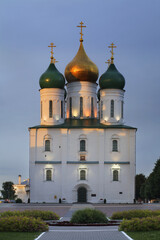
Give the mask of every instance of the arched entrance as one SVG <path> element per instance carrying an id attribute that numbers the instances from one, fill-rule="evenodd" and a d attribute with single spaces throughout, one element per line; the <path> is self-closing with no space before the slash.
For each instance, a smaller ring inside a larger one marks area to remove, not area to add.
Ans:
<path id="1" fill-rule="evenodd" d="M 87 202 L 87 189 L 84 187 L 79 187 L 77 191 L 78 198 L 77 196 L 78 203 L 79 202 Z"/>

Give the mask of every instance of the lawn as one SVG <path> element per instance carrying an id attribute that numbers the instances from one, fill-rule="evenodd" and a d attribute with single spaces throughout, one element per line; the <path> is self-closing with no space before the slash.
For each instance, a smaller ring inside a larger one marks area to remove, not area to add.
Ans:
<path id="1" fill-rule="evenodd" d="M 148 231 L 146 232 L 126 232 L 128 235 L 129 236 L 135 240 L 144 240 L 142 239 L 149 240 L 156 240 L 160 239 L 160 231 Z"/>
<path id="2" fill-rule="evenodd" d="M 34 232 L 35 233 L 29 232 L 24 233 L 22 232 L 0 232 L 0 240 L 33 240 L 40 235 L 40 233 Z"/>

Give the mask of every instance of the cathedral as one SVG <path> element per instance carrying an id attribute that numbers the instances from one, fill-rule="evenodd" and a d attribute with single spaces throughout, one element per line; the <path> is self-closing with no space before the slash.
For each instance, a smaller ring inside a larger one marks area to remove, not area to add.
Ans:
<path id="1" fill-rule="evenodd" d="M 128 126 L 124 124 L 124 116 L 123 105 L 124 107 L 125 80 L 123 76 L 117 69 L 114 63 L 114 55 L 113 51 L 116 46 L 112 43 L 109 47 L 111 50 L 111 57 L 108 61 L 108 66 L 106 71 L 99 77 L 99 72 L 97 67 L 86 54 L 83 44 L 83 35 L 82 30 L 84 26 L 82 22 L 80 23 L 81 33 L 80 44 L 78 52 L 71 62 L 65 67 L 65 77 L 59 72 L 55 65 L 56 60 L 53 56 L 53 50 L 54 44 L 51 42 L 51 61 L 49 67 L 41 76 L 39 81 L 40 87 L 40 124 L 29 128 L 30 140 L 29 166 L 30 190 L 30 202 L 34 203 L 39 202 L 54 203 L 63 202 L 68 203 L 79 202 L 102 203 L 133 203 L 135 196 L 136 139 L 136 128 Z"/>

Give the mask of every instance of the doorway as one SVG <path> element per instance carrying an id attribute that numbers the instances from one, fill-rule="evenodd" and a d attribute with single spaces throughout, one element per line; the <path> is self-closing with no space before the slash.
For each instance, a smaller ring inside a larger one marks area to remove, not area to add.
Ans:
<path id="1" fill-rule="evenodd" d="M 87 202 L 87 191 L 85 187 L 79 187 L 77 191 L 78 197 L 78 202 Z"/>

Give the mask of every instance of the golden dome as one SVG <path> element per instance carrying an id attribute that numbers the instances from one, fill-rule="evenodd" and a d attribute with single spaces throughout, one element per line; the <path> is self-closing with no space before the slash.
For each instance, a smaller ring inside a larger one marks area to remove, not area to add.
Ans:
<path id="1" fill-rule="evenodd" d="M 70 82 L 81 81 L 86 81 L 96 83 L 99 73 L 97 66 L 93 63 L 87 55 L 84 49 L 82 41 L 80 41 L 80 46 L 78 51 L 76 55 L 72 61 L 66 66 L 65 71 L 65 75 L 66 79 L 70 84 Z"/>

